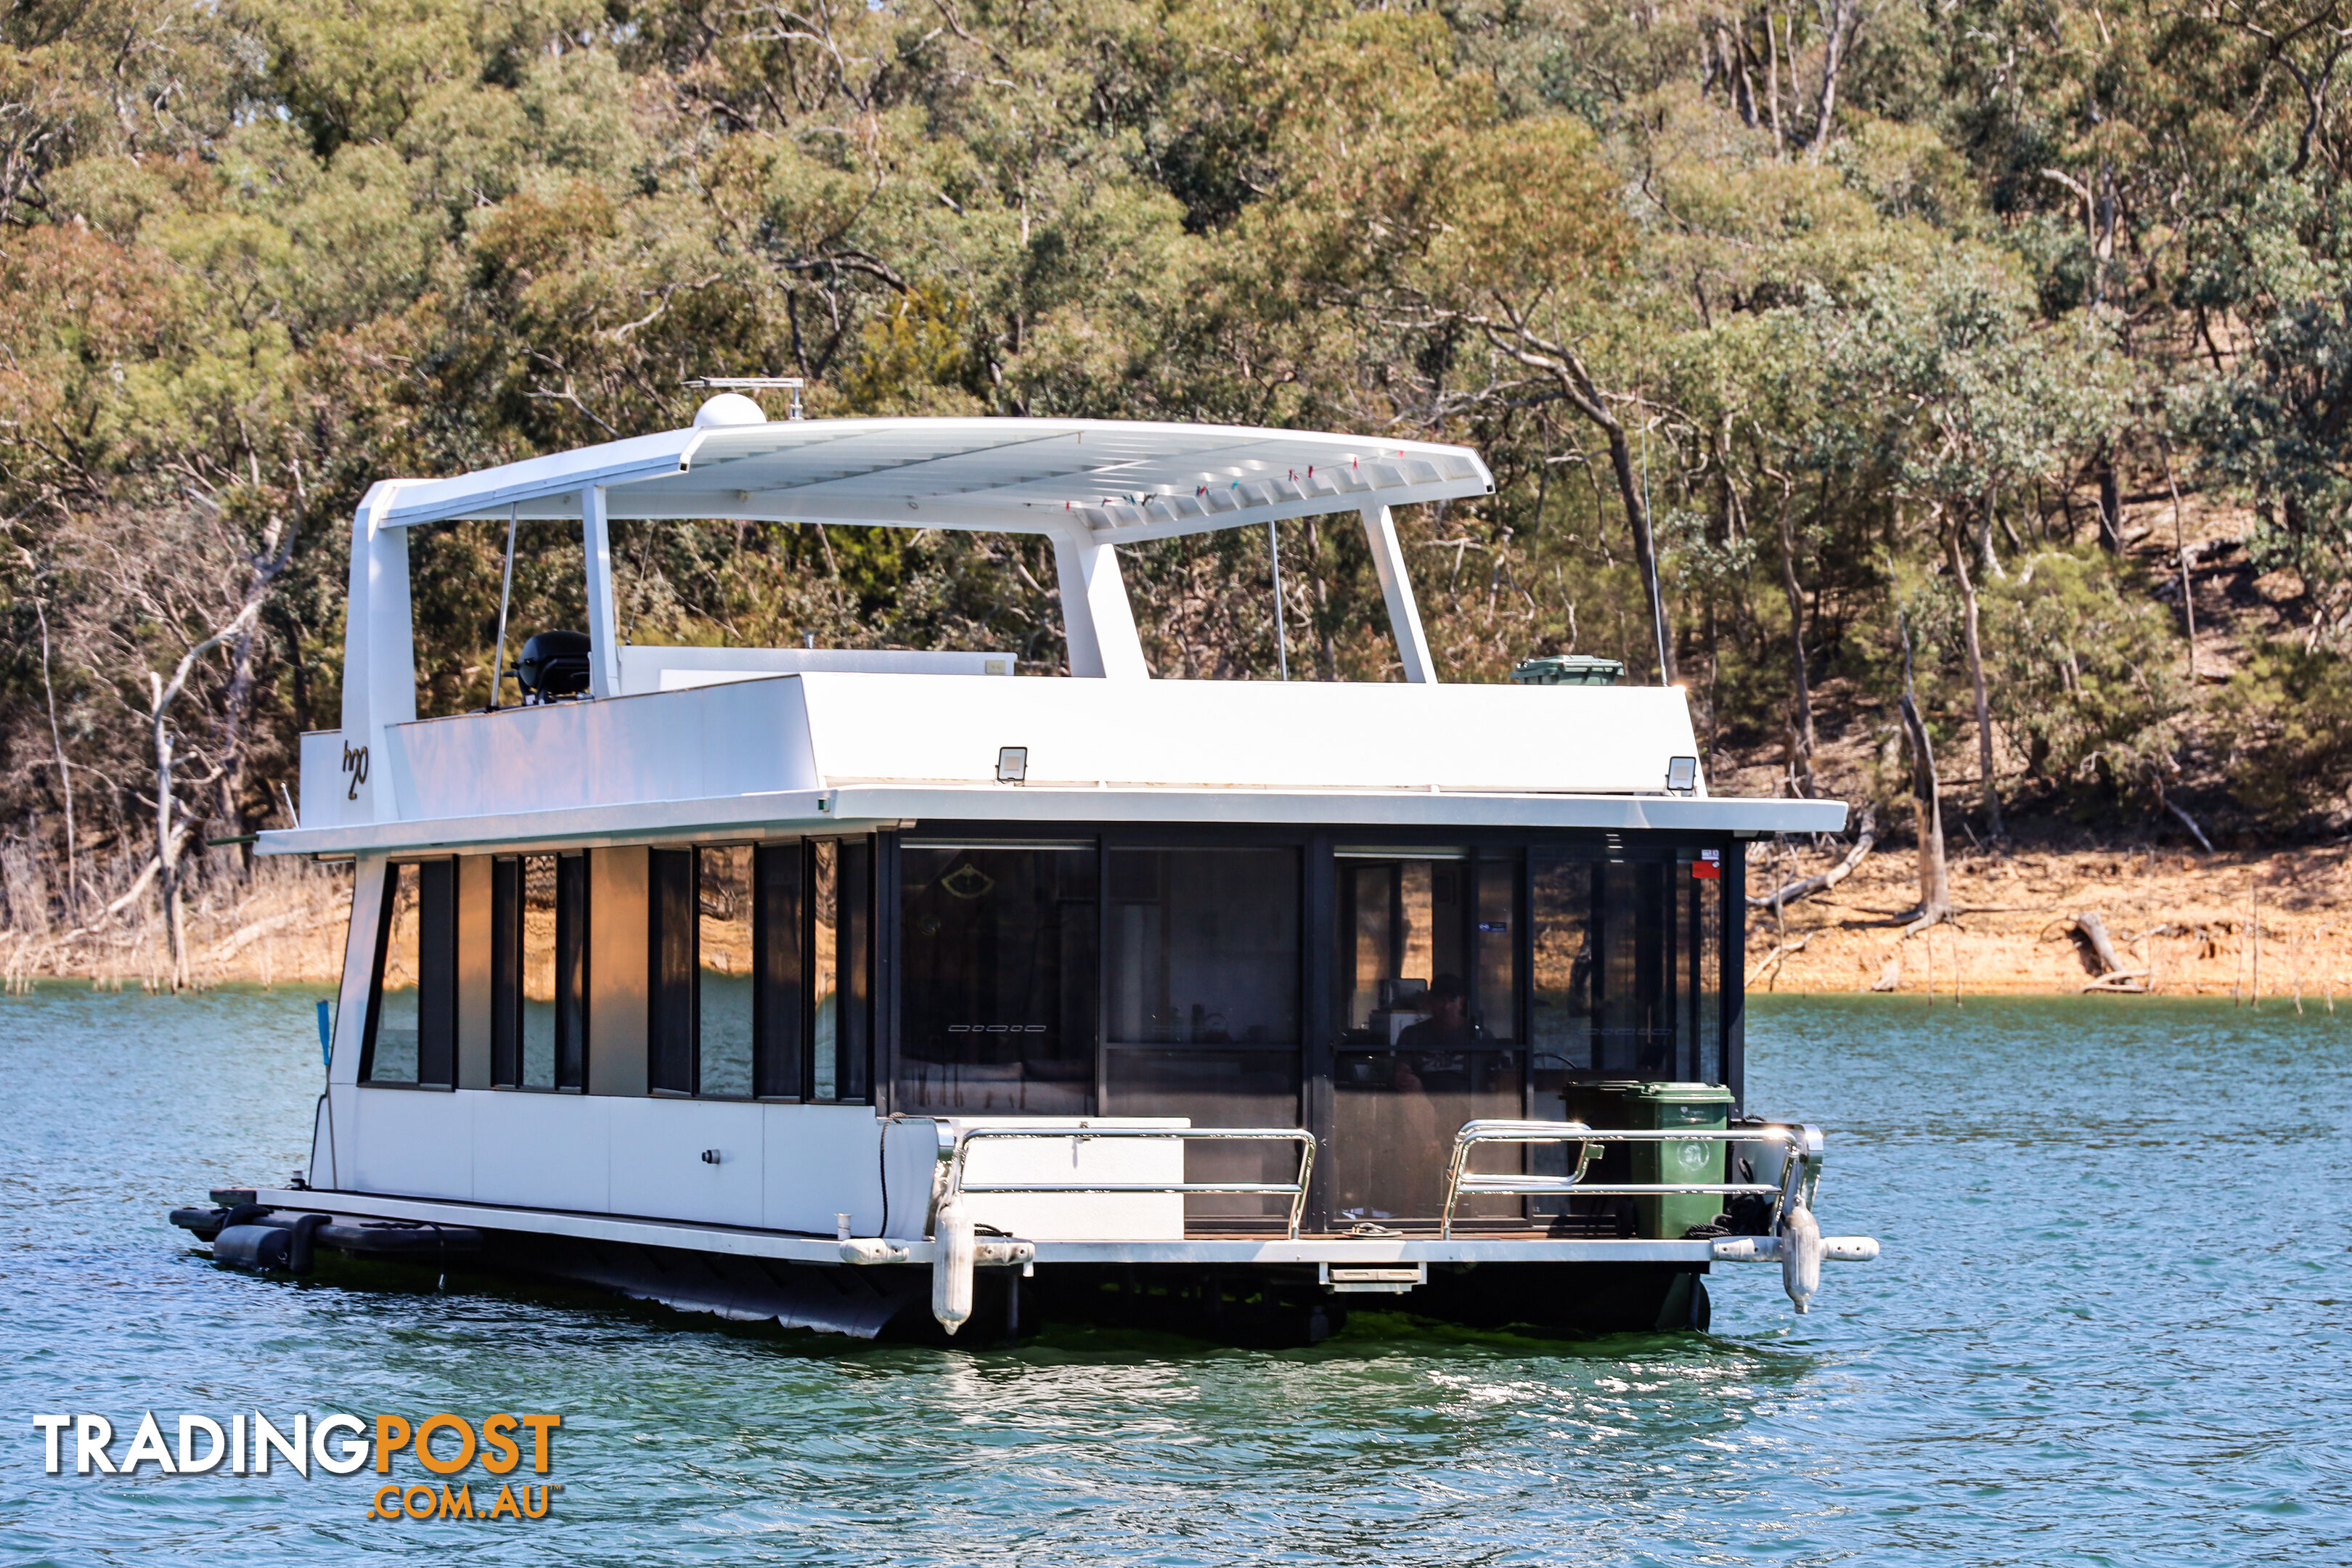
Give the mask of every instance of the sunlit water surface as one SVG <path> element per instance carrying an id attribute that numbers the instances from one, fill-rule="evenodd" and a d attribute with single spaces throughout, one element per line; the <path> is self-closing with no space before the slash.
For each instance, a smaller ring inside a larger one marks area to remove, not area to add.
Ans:
<path id="1" fill-rule="evenodd" d="M 0 1005 L 0 1237 L 8 1290 L 0 1384 L 0 1559 L 11 1563 L 321 1563 L 470 1551 L 470 1561 L 978 1563 L 1681 1563 L 1738 1561 L 2015 1563 L 2342 1563 L 2352 1557 L 2344 1263 L 2352 1238 L 2345 1016 L 2142 1002 L 1780 1001 L 1759 1006 L 1751 1041 L 1751 1103 L 1829 1128 L 1828 1227 L 1883 1237 L 1877 1264 L 1832 1268 L 1811 1316 L 1793 1318 L 1770 1268 L 1718 1269 L 1712 1335 L 1566 1342 L 1473 1334 L 1365 1317 L 1311 1352 L 1244 1352 L 1131 1335 L 1059 1331 L 1017 1351 L 929 1351 L 713 1331 L 705 1320 L 522 1293 L 411 1293 L 249 1278 L 215 1268 L 163 1216 L 217 1184 L 280 1179 L 301 1162 L 319 1069 L 308 994 L 146 998 L 56 987 Z M 232 1412 L 560 1410 L 554 1512 L 536 1524 L 370 1522 L 371 1477 L 45 1477 L 35 1413 Z"/>

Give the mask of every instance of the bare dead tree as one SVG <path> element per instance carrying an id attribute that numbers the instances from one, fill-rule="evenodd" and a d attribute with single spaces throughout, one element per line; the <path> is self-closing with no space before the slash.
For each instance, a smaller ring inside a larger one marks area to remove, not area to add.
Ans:
<path id="1" fill-rule="evenodd" d="M 36 595 L 35 605 L 41 637 L 41 670 L 56 768 L 58 773 L 63 807 L 68 897 L 68 910 L 70 923 L 79 920 L 81 900 L 79 870 L 78 833 L 70 766 L 63 747 L 55 691 L 51 675 L 51 638 L 47 616 L 47 594 Z"/>
<path id="2" fill-rule="evenodd" d="M 1963 529 L 1957 525 L 1947 532 L 1947 557 L 1962 600 L 1964 639 L 1973 692 L 1974 716 L 1979 739 L 1982 796 L 1990 836 L 1998 838 L 2006 835 L 1995 773 L 1995 755 L 1981 642 L 1979 595 L 1969 572 L 1962 537 Z"/>
<path id="3" fill-rule="evenodd" d="M 1793 520 L 1795 479 L 1780 470 L 1765 469 L 1766 474 L 1780 484 L 1781 491 L 1777 510 L 1777 532 L 1781 548 L 1782 588 L 1788 603 L 1790 623 L 1790 645 L 1797 736 L 1808 777 L 1811 772 L 1811 761 L 1817 743 L 1804 637 L 1806 619 L 1802 589 L 1796 571 L 1797 545 Z"/>
<path id="4" fill-rule="evenodd" d="M 1807 158 L 1818 162 L 1827 146 L 1832 132 L 1842 71 L 1863 18 L 1862 0 L 1815 0 L 1815 8 L 1824 29 L 1824 50 L 1815 125 Z"/>
<path id="5" fill-rule="evenodd" d="M 173 989 L 189 983 L 179 862 L 201 816 L 180 809 L 181 790 L 201 794 L 217 784 L 229 765 L 222 756 L 192 748 L 210 767 L 194 779 L 182 777 L 183 738 L 173 717 L 211 653 L 252 633 L 275 585 L 291 562 L 295 531 L 276 516 L 266 523 L 256 549 L 230 537 L 228 524 L 216 520 L 211 531 L 192 527 L 177 551 L 148 531 L 114 527 L 97 531 L 88 545 L 90 567 L 109 579 L 111 600 L 128 615 L 108 637 L 116 658 L 146 666 L 148 641 L 159 632 L 178 640 L 181 651 L 166 671 L 149 666 L 127 681 L 138 696 L 121 695 L 142 720 L 154 780 L 152 851 L 151 861 L 169 945 Z"/>
<path id="6" fill-rule="evenodd" d="M 1913 677 L 1912 649 L 1906 617 L 1898 616 L 1904 655 L 1904 689 L 1898 707 L 1912 754 L 1920 893 L 1920 910 L 1904 934 L 1917 934 L 1948 919 L 1951 912 L 1940 807 L 1939 787 L 1932 743 L 1916 705 Z"/>
<path id="7" fill-rule="evenodd" d="M 1520 364 L 1541 373 L 1553 383 L 1561 398 L 1601 432 L 1609 448 L 1611 467 L 1633 537 L 1637 562 L 1651 612 L 1661 681 L 1672 685 L 1677 679 L 1671 631 L 1663 603 L 1652 521 L 1626 430 L 1573 346 L 1537 332 L 1527 317 L 1506 301 L 1496 314 L 1463 312 L 1458 319 L 1481 330 L 1497 351 Z"/>

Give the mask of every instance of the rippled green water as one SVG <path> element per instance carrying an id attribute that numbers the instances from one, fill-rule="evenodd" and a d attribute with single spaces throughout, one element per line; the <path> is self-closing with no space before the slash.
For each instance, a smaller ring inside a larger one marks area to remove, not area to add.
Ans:
<path id="1" fill-rule="evenodd" d="M 1830 1228 L 1878 1234 L 1887 1256 L 1869 1267 L 1832 1267 L 1812 1317 L 1793 1319 L 1769 1268 L 1717 1270 L 1714 1336 L 1541 1342 L 1367 1320 L 1315 1351 L 1247 1353 L 1101 1332 L 1062 1332 L 1014 1352 L 929 1352 L 720 1332 L 662 1313 L 515 1296 L 382 1292 L 235 1276 L 201 1260 L 162 1216 L 216 1184 L 278 1179 L 301 1162 L 318 1060 L 306 994 L 155 999 L 58 989 L 0 1005 L 0 1268 L 8 1293 L 0 1379 L 0 1561 L 320 1563 L 470 1550 L 469 1561 L 1086 1563 L 2340 1563 L 2352 1557 L 2352 1447 L 2346 1432 L 2352 1018 L 2163 1003 L 1779 1002 L 1759 1011 L 1752 1047 L 1753 1103 L 1832 1129 L 1822 1206 Z M 208 1413 L 561 1410 L 554 1515 L 533 1525 L 367 1521 L 371 1477 L 47 1478 L 30 1416 L 44 1411 Z"/>

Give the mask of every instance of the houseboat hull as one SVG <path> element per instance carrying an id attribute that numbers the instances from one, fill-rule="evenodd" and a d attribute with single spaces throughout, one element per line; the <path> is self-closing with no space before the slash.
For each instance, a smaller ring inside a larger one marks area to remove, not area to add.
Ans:
<path id="1" fill-rule="evenodd" d="M 1300 1237 L 1024 1243 L 1004 1264 L 977 1270 L 970 1318 L 952 1334 L 953 1342 L 988 1344 L 1035 1333 L 1053 1324 L 1141 1327 L 1243 1345 L 1311 1345 L 1339 1329 L 1352 1310 L 1391 1311 L 1467 1326 L 1579 1335 L 1707 1329 L 1712 1241 L 1524 1237 Z M 407 1267 L 426 1277 L 488 1278 L 581 1286 L 735 1322 L 878 1339 L 935 1342 L 950 1339 L 930 1310 L 938 1247 L 928 1239 L 855 1241 L 670 1223 L 290 1189 L 217 1194 L 215 1206 L 175 1210 L 173 1220 L 229 1260 L 222 1233 L 237 1226 L 312 1231 L 314 1257 L 340 1256 Z M 264 1267 L 309 1273 L 314 1263 L 272 1256 Z"/>

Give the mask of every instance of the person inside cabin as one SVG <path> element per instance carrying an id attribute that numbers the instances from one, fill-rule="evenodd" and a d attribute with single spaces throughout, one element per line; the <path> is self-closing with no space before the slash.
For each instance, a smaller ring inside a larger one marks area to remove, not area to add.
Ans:
<path id="1" fill-rule="evenodd" d="M 1432 1066 L 1432 1056 L 1465 1050 L 1475 1043 L 1479 1030 L 1469 1021 L 1467 989 L 1461 976 L 1446 973 L 1436 976 L 1424 999 L 1430 1010 L 1421 1021 L 1401 1030 L 1396 1040 L 1398 1054 L 1391 1081 L 1394 1088 L 1412 1093 L 1423 1088 L 1423 1078 L 1413 1066 L 1417 1061 L 1424 1070 Z"/>

